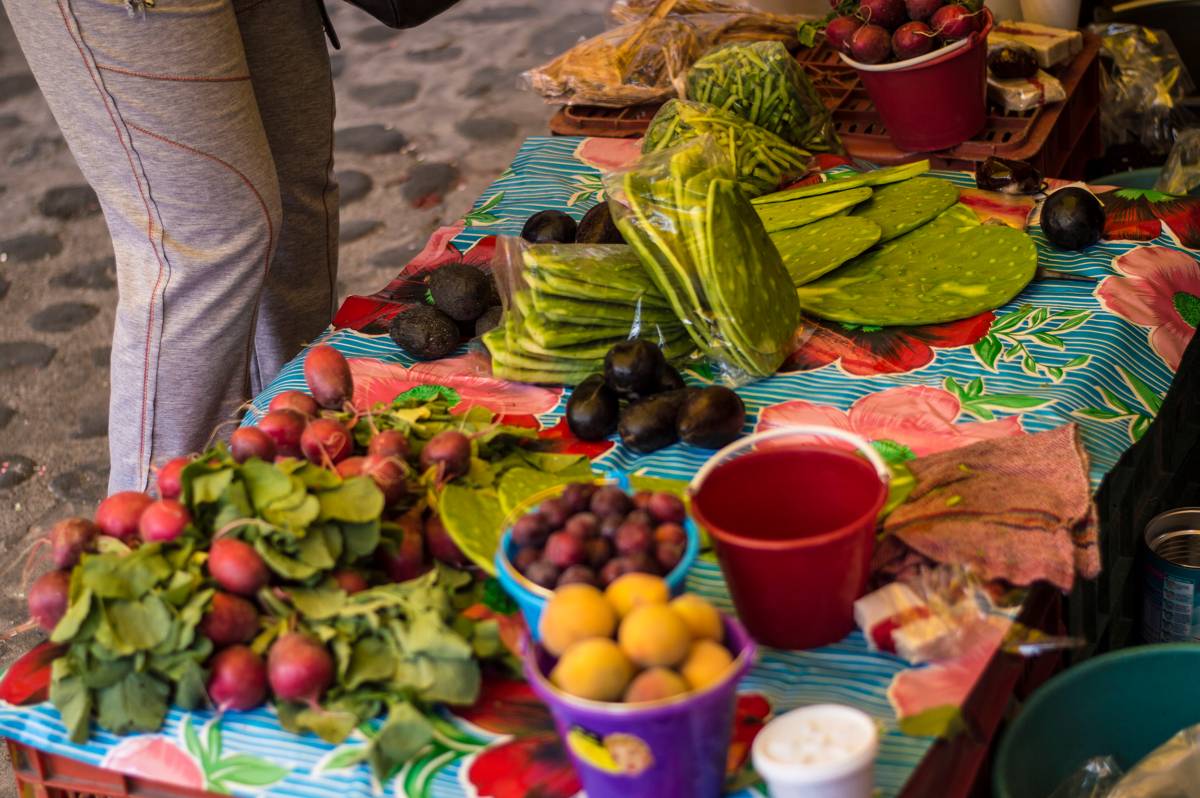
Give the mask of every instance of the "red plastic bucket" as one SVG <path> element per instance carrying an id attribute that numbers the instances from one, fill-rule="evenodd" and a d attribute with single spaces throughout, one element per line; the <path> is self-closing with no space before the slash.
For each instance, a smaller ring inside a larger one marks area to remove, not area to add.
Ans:
<path id="1" fill-rule="evenodd" d="M 966 44 L 932 59 L 906 67 L 904 62 L 867 67 L 842 56 L 853 66 L 883 121 L 890 139 L 901 149 L 914 152 L 938 150 L 955 146 L 970 138 L 984 127 L 986 119 L 986 39 L 993 23 L 991 12 L 984 7 L 982 29 L 971 34 Z"/>
<path id="2" fill-rule="evenodd" d="M 854 628 L 853 603 L 865 591 L 878 515 L 887 497 L 888 467 L 865 440 L 841 430 L 819 427 L 790 427 L 752 435 L 721 450 L 697 473 L 690 487 L 692 512 L 698 523 L 709 531 L 740 620 L 757 641 L 780 649 L 806 649 L 837 642 Z M 810 441 L 812 437 L 841 439 L 865 454 L 865 460 L 845 450 Z"/>

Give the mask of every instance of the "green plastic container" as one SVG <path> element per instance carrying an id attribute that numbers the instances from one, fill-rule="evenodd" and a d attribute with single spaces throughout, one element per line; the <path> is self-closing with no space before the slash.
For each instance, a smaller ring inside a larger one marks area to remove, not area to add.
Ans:
<path id="1" fill-rule="evenodd" d="M 1127 770 L 1184 727 L 1200 723 L 1200 644 L 1178 643 L 1131 648 L 1097 657 L 1060 674 L 1034 693 L 1003 737 L 992 772 L 995 798 L 1045 798 L 1092 756 L 1113 755 L 1121 767 Z"/>

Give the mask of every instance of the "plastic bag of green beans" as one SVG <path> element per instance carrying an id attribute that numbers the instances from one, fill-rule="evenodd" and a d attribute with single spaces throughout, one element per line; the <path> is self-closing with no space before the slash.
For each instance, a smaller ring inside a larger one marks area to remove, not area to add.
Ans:
<path id="1" fill-rule="evenodd" d="M 736 115 L 775 134 L 795 146 L 814 152 L 844 152 L 834 128 L 831 116 L 802 68 L 779 41 L 762 41 L 749 44 L 731 44 L 711 51 L 696 62 L 687 74 L 686 87 L 688 99 L 709 104 Z"/>

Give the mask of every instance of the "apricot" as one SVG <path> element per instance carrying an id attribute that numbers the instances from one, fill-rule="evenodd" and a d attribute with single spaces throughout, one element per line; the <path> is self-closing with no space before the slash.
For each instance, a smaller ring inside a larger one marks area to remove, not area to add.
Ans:
<path id="1" fill-rule="evenodd" d="M 732 663 L 732 657 L 725 645 L 706 639 L 702 639 L 695 642 L 680 669 L 684 679 L 692 690 L 700 690 L 722 680 Z"/>
<path id="2" fill-rule="evenodd" d="M 557 589 L 546 604 L 539 622 L 541 641 L 546 650 L 556 656 L 562 656 L 574 643 L 591 638 L 611 638 L 616 628 L 617 618 L 612 608 L 598 588 L 584 583 L 573 583 Z"/>
<path id="3" fill-rule="evenodd" d="M 616 701 L 620 699 L 634 674 L 634 666 L 612 639 L 600 637 L 594 637 L 576 642 L 567 649 L 551 672 L 550 681 L 565 692 L 581 698 L 599 701 Z"/>
<path id="4" fill-rule="evenodd" d="M 682 694 L 688 692 L 688 687 L 684 680 L 674 671 L 668 668 L 657 667 L 645 670 L 636 676 L 629 685 L 624 695 L 624 702 L 630 703 L 656 701 Z"/>
<path id="5" fill-rule="evenodd" d="M 695 639 L 709 639 L 719 642 L 723 639 L 724 631 L 722 620 L 718 611 L 706 600 L 697 594 L 683 594 L 672 601 L 669 606 L 681 617 Z"/>
<path id="6" fill-rule="evenodd" d="M 660 577 L 650 574 L 638 572 L 630 572 L 619 577 L 606 587 L 604 595 L 620 617 L 625 617 L 636 607 L 643 605 L 665 605 L 669 599 L 669 590 L 665 581 Z"/>
<path id="7" fill-rule="evenodd" d="M 637 665 L 647 668 L 659 666 L 672 667 L 683 661 L 687 656 L 692 643 L 692 637 L 682 618 L 666 604 L 650 604 L 634 608 L 622 621 L 618 630 L 618 641 L 622 650 Z"/>

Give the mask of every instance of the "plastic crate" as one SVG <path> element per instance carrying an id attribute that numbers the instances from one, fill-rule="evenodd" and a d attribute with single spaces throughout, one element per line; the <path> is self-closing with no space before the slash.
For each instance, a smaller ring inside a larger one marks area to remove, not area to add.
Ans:
<path id="1" fill-rule="evenodd" d="M 937 168 L 973 171 L 976 164 L 993 155 L 1029 162 L 1047 176 L 1074 179 L 1083 178 L 1085 162 L 1102 154 L 1098 113 L 1100 100 L 1099 63 L 1099 37 L 1085 31 L 1082 51 L 1058 73 L 1068 97 L 1059 103 L 1022 112 L 1003 111 L 991 106 L 984 130 L 974 138 L 946 151 L 918 154 L 899 150 L 890 139 L 855 70 L 847 65 L 824 43 L 797 56 L 832 115 L 837 131 L 851 156 L 882 165 L 891 165 L 928 157 Z M 604 108 L 569 105 L 556 113 L 549 124 L 555 134 L 609 137 L 639 137 L 648 125 L 657 107 Z"/>
<path id="2" fill-rule="evenodd" d="M 10 739 L 6 741 L 16 784 L 16 795 L 20 798 L 147 798 L 220 798 L 214 794 L 124 775 L 62 756 L 41 751 Z"/>

